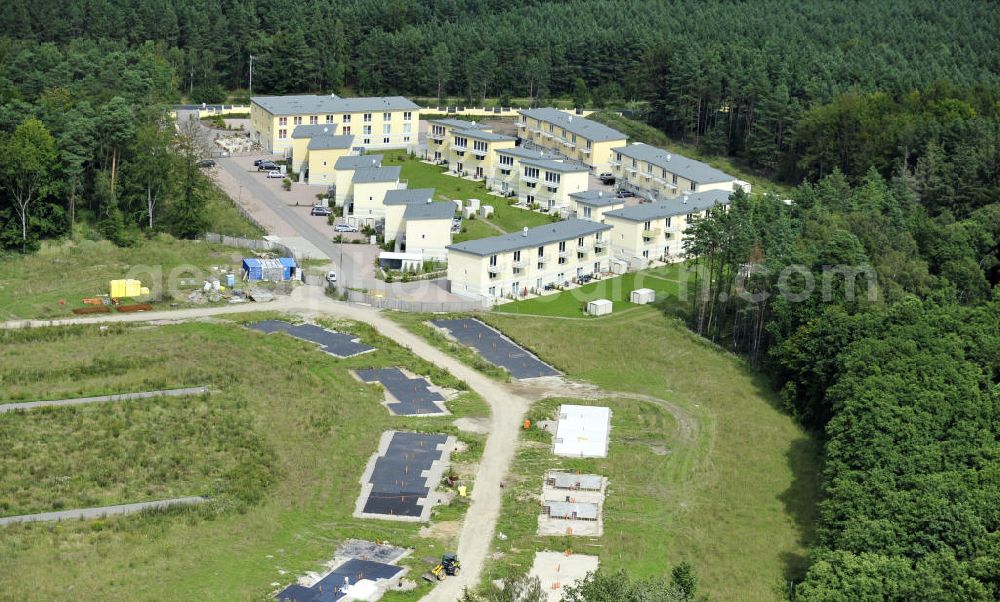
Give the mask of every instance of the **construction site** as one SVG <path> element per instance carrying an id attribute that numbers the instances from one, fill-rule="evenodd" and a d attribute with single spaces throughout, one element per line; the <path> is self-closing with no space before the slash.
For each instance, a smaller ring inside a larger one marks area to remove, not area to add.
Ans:
<path id="1" fill-rule="evenodd" d="M 609 407 L 562 404 L 559 409 L 558 420 L 553 440 L 553 453 L 560 456 L 586 458 L 602 458 L 607 456 L 611 423 L 611 411 Z"/>
<path id="2" fill-rule="evenodd" d="M 576 536 L 599 537 L 603 534 L 603 509 L 607 479 L 603 476 L 591 474 L 578 474 L 556 471 L 548 471 L 544 478 L 541 496 L 541 512 L 538 518 L 538 535 L 547 536 Z"/>

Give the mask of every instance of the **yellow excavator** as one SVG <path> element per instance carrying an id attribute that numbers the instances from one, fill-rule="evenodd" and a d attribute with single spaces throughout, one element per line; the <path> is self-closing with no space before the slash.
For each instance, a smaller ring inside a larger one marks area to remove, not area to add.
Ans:
<path id="1" fill-rule="evenodd" d="M 455 576 L 459 574 L 461 569 L 461 564 L 456 554 L 450 553 L 446 553 L 442 557 L 440 562 L 430 571 L 422 576 L 424 579 L 431 582 L 444 580 L 448 576 Z"/>

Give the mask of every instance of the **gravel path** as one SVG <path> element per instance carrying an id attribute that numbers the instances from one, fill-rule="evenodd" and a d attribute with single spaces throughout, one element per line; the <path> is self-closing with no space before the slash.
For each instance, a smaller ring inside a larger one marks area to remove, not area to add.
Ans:
<path id="1" fill-rule="evenodd" d="M 0 526 L 5 526 L 13 524 L 33 522 L 48 522 L 79 519 L 89 519 L 102 518 L 108 516 L 130 514 L 149 509 L 160 509 L 182 505 L 194 505 L 207 502 L 208 498 L 200 497 L 183 497 L 164 500 L 92 508 L 80 509 L 34 514 L 13 516 L 0 518 Z"/>
<path id="2" fill-rule="evenodd" d="M 205 387 L 195 387 L 166 390 L 87 397 L 53 400 L 46 400 L 0 404 L 0 414 L 16 410 L 32 409 L 41 407 L 60 406 L 69 406 L 99 402 L 118 401 L 153 398 L 163 396 L 173 396 L 196 395 L 209 393 L 209 389 Z"/>

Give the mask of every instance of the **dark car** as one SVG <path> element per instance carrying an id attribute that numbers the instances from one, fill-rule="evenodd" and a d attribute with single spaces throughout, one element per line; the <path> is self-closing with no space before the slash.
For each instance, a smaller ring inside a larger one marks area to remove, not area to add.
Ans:
<path id="1" fill-rule="evenodd" d="M 628 190 L 620 190 L 616 193 L 617 198 L 628 198 L 633 197 L 636 195 L 634 193 Z"/>
<path id="2" fill-rule="evenodd" d="M 329 216 L 332 212 L 330 208 L 322 206 L 313 206 L 311 210 L 311 216 Z"/>
<path id="3" fill-rule="evenodd" d="M 270 171 L 279 170 L 279 166 L 275 163 L 270 161 L 262 161 L 257 165 L 258 171 Z"/>
<path id="4" fill-rule="evenodd" d="M 616 182 L 616 178 L 611 172 L 607 172 L 599 175 L 598 177 L 601 182 L 605 185 L 612 185 Z"/>
<path id="5" fill-rule="evenodd" d="M 204 160 L 199 160 L 196 164 L 197 167 L 202 168 L 211 168 L 215 166 L 216 162 L 210 159 L 202 159 Z"/>

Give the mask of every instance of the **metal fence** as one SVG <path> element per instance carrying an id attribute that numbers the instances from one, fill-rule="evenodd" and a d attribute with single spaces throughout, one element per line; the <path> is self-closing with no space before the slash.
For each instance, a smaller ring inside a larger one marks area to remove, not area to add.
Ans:
<path id="1" fill-rule="evenodd" d="M 252 239 L 240 237 L 236 237 L 214 233 L 206 233 L 203 238 L 208 242 L 257 251 L 275 251 L 283 255 L 299 259 L 292 249 L 278 242 L 264 239 Z"/>
<path id="2" fill-rule="evenodd" d="M 413 301 L 372 295 L 358 291 L 347 290 L 346 295 L 349 302 L 369 305 L 376 308 L 419 313 L 439 313 L 484 311 L 491 308 L 491 303 L 486 300 L 450 301 L 435 302 L 427 301 Z"/>

